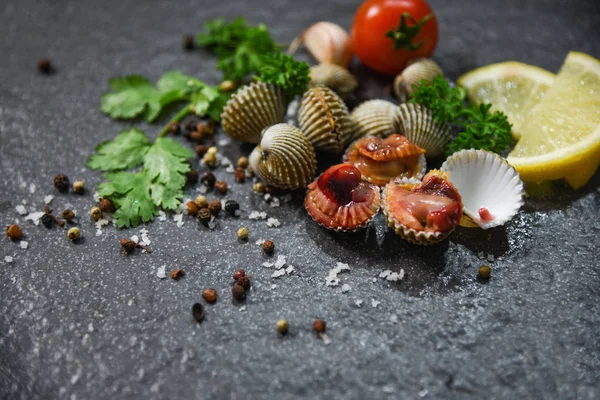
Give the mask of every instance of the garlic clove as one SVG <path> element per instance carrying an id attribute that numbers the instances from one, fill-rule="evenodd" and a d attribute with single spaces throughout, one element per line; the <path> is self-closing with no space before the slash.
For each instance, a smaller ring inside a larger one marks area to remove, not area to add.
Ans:
<path id="1" fill-rule="evenodd" d="M 293 41 L 288 50 L 288 54 L 294 54 L 302 43 L 303 43 L 311 55 L 320 63 L 329 63 L 339 65 L 345 68 L 349 66 L 353 56 L 350 37 L 346 31 L 338 25 L 330 22 L 322 21 L 314 24 L 308 28 Z"/>

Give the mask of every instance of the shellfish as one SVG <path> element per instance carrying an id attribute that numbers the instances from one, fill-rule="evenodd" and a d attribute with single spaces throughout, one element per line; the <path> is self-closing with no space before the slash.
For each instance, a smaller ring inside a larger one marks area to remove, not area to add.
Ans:
<path id="1" fill-rule="evenodd" d="M 338 231 L 353 231 L 365 227 L 375 216 L 378 212 L 380 207 L 380 195 L 378 187 L 361 180 L 361 174 L 356 168 L 348 164 L 338 164 L 329 168 L 317 179 L 310 184 L 305 199 L 305 206 L 310 216 L 320 225 L 326 228 Z"/>
<path id="2" fill-rule="evenodd" d="M 355 125 L 355 132 L 354 139 L 366 136 L 376 136 L 385 137 L 394 133 L 393 121 L 396 115 L 397 106 L 389 101 L 376 99 L 367 101 L 362 103 L 355 108 L 350 115 Z"/>
<path id="3" fill-rule="evenodd" d="M 258 143 L 261 137 L 261 133 L 265 128 L 283 121 L 286 111 L 287 104 L 285 96 L 279 86 L 268 84 L 261 82 L 253 82 L 234 94 L 228 101 L 223 110 L 221 117 L 223 130 L 232 138 L 252 143 Z"/>
<path id="4" fill-rule="evenodd" d="M 409 62 L 409 64 L 394 80 L 393 86 L 394 92 L 401 103 L 406 103 L 414 91 L 414 86 L 420 84 L 422 80 L 429 86 L 435 77 L 444 74 L 441 68 L 434 60 L 427 58 L 417 58 Z"/>
<path id="5" fill-rule="evenodd" d="M 502 225 L 508 221 L 516 214 L 523 203 L 524 188 L 518 172 L 500 156 L 490 151 L 469 149 L 452 154 L 443 164 L 441 170 L 449 174 L 449 179 L 458 190 L 463 199 L 463 211 L 464 215 L 461 225 L 466 226 L 478 226 L 485 229 Z"/>
<path id="6" fill-rule="evenodd" d="M 332 89 L 343 98 L 355 90 L 358 86 L 358 82 L 354 76 L 346 69 L 338 65 L 326 63 L 321 63 L 321 64 L 311 67 L 310 74 L 311 83 L 317 85 L 323 85 Z"/>
<path id="7" fill-rule="evenodd" d="M 303 96 L 298 115 L 298 122 L 302 131 L 314 146 L 315 150 L 319 150 L 334 153 L 341 153 L 344 149 L 354 133 L 354 125 L 349 115 L 348 109 L 342 99 L 332 90 L 322 85 L 318 85 L 308 89 Z"/>
<path id="8" fill-rule="evenodd" d="M 277 124 L 268 128 L 263 132 L 260 144 L 254 149 L 249 158 L 249 162 L 251 169 L 257 176 L 268 184 L 274 187 L 291 190 L 306 187 L 314 176 L 316 169 L 316 156 L 312 145 L 299 129 L 289 124 Z"/>
<path id="9" fill-rule="evenodd" d="M 395 179 L 384 188 L 382 195 L 382 209 L 389 226 L 393 228 L 398 235 L 415 244 L 427 245 L 437 243 L 446 238 L 459 224 L 462 214 L 462 206 L 461 195 L 449 181 L 446 173 L 436 170 L 432 170 L 425 175 L 422 182 L 412 179 Z"/>
<path id="10" fill-rule="evenodd" d="M 390 180 L 397 177 L 404 178 L 420 178 L 425 174 L 426 168 L 426 164 L 424 155 L 424 150 L 408 141 L 405 137 L 397 134 L 393 134 L 384 139 L 377 137 L 367 137 L 354 142 L 348 149 L 344 156 L 344 161 L 353 165 L 360 171 L 364 179 L 376 185 L 383 186 L 387 184 Z"/>
<path id="11" fill-rule="evenodd" d="M 404 135 L 413 143 L 426 150 L 427 157 L 437 157 L 442 155 L 447 145 L 452 139 L 450 127 L 444 124 L 441 124 L 434 120 L 433 113 L 430 109 L 419 104 L 401 104 L 397 109 L 393 121 L 393 127 L 395 131 Z"/>

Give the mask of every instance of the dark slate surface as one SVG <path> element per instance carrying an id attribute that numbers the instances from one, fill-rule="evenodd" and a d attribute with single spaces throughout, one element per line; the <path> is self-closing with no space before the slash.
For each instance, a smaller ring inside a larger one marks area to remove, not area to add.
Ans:
<path id="1" fill-rule="evenodd" d="M 599 174 L 578 193 L 558 184 L 553 200 L 529 200 L 522 211 L 507 227 L 486 232 L 460 229 L 446 242 L 433 248 L 419 248 L 403 242 L 387 229 L 380 217 L 366 233 L 336 236 L 317 227 L 302 210 L 300 196 L 274 209 L 221 169 L 216 174 L 231 184 L 230 197 L 242 202 L 242 217 L 220 219 L 216 231 L 208 232 L 189 220 L 179 229 L 172 220 L 147 225 L 154 253 L 122 257 L 118 242 L 124 235 L 139 234 L 140 228 L 122 232 L 107 228 L 100 237 L 87 217 L 80 219 L 84 240 L 78 246 L 68 242 L 61 230 L 37 227 L 18 216 L 14 207 L 26 199 L 28 209 L 41 209 L 44 195 L 55 194 L 52 204 L 59 211 L 70 205 L 83 215 L 93 202 L 92 196 L 57 195 L 52 187 L 52 177 L 59 172 L 84 180 L 91 189 L 101 180 L 100 174 L 86 170 L 83 164 L 97 143 L 111 138 L 130 124 L 111 121 L 99 112 L 99 99 L 110 76 L 139 72 L 155 80 L 167 69 L 179 69 L 216 84 L 219 78 L 213 57 L 181 52 L 181 34 L 199 32 L 205 19 L 244 14 L 252 22 L 266 21 L 278 41 L 289 41 L 302 28 L 320 19 L 330 19 L 348 28 L 358 1 L 142 1 L 20 1 L 0 5 L 0 143 L 2 174 L 0 181 L 0 222 L 3 226 L 17 220 L 23 227 L 30 248 L 24 250 L 4 238 L 0 242 L 0 399 L 220 398 L 515 398 L 590 399 L 600 397 L 599 222 Z M 436 57 L 452 79 L 477 66 L 509 59 L 521 60 L 555 71 L 571 48 L 600 56 L 599 13 L 596 1 L 431 1 L 443 31 Z M 273 238 L 279 255 L 285 255 L 298 272 L 273 281 L 255 240 Z M 252 273 L 253 287 L 244 310 L 229 300 L 230 274 L 240 266 Z M 189 310 L 205 286 L 216 287 L 222 295 L 218 304 L 208 307 L 205 323 L 194 325 Z M 353 270 L 340 276 L 352 291 L 325 287 L 325 275 L 339 261 L 348 263 Z M 480 253 L 494 256 L 492 280 L 484 285 L 475 279 Z M 158 279 L 155 271 L 162 265 L 185 268 L 187 276 L 178 282 Z M 247 219 L 251 210 L 264 210 L 284 223 L 278 229 Z M 332 343 L 327 346 L 309 331 L 316 317 L 325 318 Z M 37 75 L 34 62 L 41 56 L 50 56 L 58 69 L 52 77 Z M 403 268 L 408 275 L 402 283 L 390 283 L 376 277 L 382 270 Z M 291 323 L 290 335 L 281 339 L 273 332 L 276 319 L 287 318 Z M 250 227 L 250 242 L 239 244 L 234 232 L 242 225 Z M 233 159 L 250 148 L 233 143 L 223 149 Z M 3 262 L 6 255 L 15 257 L 12 265 Z M 154 135 L 159 129 L 139 124 Z M 187 197 L 195 196 L 196 188 L 187 190 Z"/>

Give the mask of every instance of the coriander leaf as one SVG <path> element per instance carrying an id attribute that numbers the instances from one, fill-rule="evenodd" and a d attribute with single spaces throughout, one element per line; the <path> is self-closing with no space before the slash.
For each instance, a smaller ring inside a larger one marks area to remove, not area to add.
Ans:
<path id="1" fill-rule="evenodd" d="M 202 87 L 202 89 L 191 94 L 190 100 L 194 108 L 194 113 L 198 116 L 208 116 L 215 121 L 219 121 L 224 107 L 230 97 L 230 94 L 221 92 L 216 88 L 209 86 Z"/>
<path id="2" fill-rule="evenodd" d="M 482 105 L 466 107 L 462 113 L 462 120 L 458 122 L 464 129 L 448 146 L 448 153 L 451 154 L 459 150 L 471 148 L 488 150 L 496 153 L 500 153 L 510 147 L 512 138 L 511 133 L 511 124 L 509 123 L 505 114 L 499 111 L 492 113 L 488 112 L 492 104 L 480 104 Z"/>
<path id="3" fill-rule="evenodd" d="M 116 119 L 123 118 L 125 119 L 137 117 L 147 110 L 146 119 L 151 122 L 158 114 L 155 109 L 160 109 L 160 101 L 162 94 L 152 86 L 151 82 L 142 76 L 136 75 L 114 78 L 109 81 L 109 85 L 113 92 L 105 93 L 102 98 L 101 110 L 111 117 Z"/>
<path id="4" fill-rule="evenodd" d="M 283 89 L 289 100 L 304 92 L 310 80 L 310 69 L 307 63 L 295 60 L 293 57 L 278 51 L 274 53 L 267 54 L 262 57 L 262 64 L 259 68 L 259 73 L 256 79 L 262 82 L 278 85 Z"/>
<path id="5" fill-rule="evenodd" d="M 116 220 L 117 226 L 120 228 L 139 225 L 140 221 L 149 222 L 158 214 L 157 209 L 150 196 L 147 176 L 144 171 L 136 173 L 122 171 L 115 173 L 110 173 L 105 175 L 107 181 L 100 184 L 98 188 L 101 196 L 111 198 L 117 207 L 117 210 L 112 215 Z"/>
<path id="6" fill-rule="evenodd" d="M 150 189 L 152 199 L 157 206 L 161 206 L 166 209 L 173 209 L 178 206 L 183 195 L 183 187 L 186 181 L 184 174 L 191 168 L 185 159 L 193 157 L 193 153 L 189 150 L 171 139 L 167 138 L 158 138 L 156 141 L 144 156 L 144 168 L 149 179 L 153 183 Z"/>
<path id="7" fill-rule="evenodd" d="M 135 129 L 131 129 L 122 132 L 111 141 L 104 142 L 96 147 L 96 154 L 91 155 L 87 162 L 87 166 L 92 169 L 99 169 L 103 171 L 118 170 L 136 167 L 142 163 L 145 154 L 151 146 L 151 142 L 142 131 Z"/>
<path id="8" fill-rule="evenodd" d="M 433 111 L 435 120 L 442 124 L 451 123 L 457 120 L 462 113 L 466 92 L 463 88 L 457 87 L 450 87 L 444 76 L 438 75 L 429 86 L 422 80 L 419 85 L 414 87 L 415 89 L 409 102 L 423 105 Z"/>
<path id="9" fill-rule="evenodd" d="M 178 71 L 168 71 L 157 81 L 156 86 L 159 91 L 163 93 L 174 92 L 178 93 L 182 97 L 205 86 L 204 84 L 196 78 L 186 75 Z"/>

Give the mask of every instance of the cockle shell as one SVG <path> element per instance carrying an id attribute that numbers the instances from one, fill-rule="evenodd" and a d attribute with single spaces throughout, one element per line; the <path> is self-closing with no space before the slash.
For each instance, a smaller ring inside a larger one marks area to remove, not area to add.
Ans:
<path id="1" fill-rule="evenodd" d="M 283 121 L 286 111 L 287 104 L 285 96 L 279 86 L 268 84 L 261 82 L 254 82 L 244 87 L 232 96 L 224 107 L 221 117 L 223 130 L 232 138 L 252 143 L 258 143 L 261 138 L 261 133 L 265 128 Z"/>
<path id="2" fill-rule="evenodd" d="M 321 63 L 321 64 L 311 67 L 310 74 L 311 83 L 315 85 L 323 85 L 330 88 L 340 95 L 343 98 L 355 90 L 358 86 L 358 82 L 354 76 L 346 69 L 338 65 L 326 63 Z"/>
<path id="3" fill-rule="evenodd" d="M 388 224 L 401 237 L 415 244 L 426 245 L 438 243 L 447 237 L 459 224 L 462 214 L 462 204 L 460 194 L 448 180 L 447 174 L 436 170 L 432 170 L 424 176 L 422 183 L 415 179 L 396 179 L 390 182 L 384 189 L 382 193 L 382 209 Z"/>
<path id="4" fill-rule="evenodd" d="M 437 75 L 443 75 L 443 72 L 441 68 L 434 60 L 427 58 L 418 58 L 410 61 L 408 66 L 403 70 L 401 74 L 397 75 L 394 81 L 393 86 L 394 92 L 401 103 L 406 103 L 414 91 L 414 86 L 420 84 L 423 79 L 428 86 Z"/>
<path id="5" fill-rule="evenodd" d="M 335 64 L 343 67 L 348 68 L 353 56 L 350 37 L 346 31 L 338 25 L 330 22 L 322 21 L 314 24 L 309 27 L 292 42 L 288 50 L 288 54 L 294 54 L 302 43 L 318 62 Z"/>
<path id="6" fill-rule="evenodd" d="M 260 145 L 255 148 L 251 154 L 249 160 L 250 167 L 255 174 L 269 185 L 279 188 L 292 190 L 306 187 L 313 178 L 316 170 L 316 156 L 312 145 L 299 129 L 290 124 L 277 124 L 268 128 L 263 132 Z"/>
<path id="7" fill-rule="evenodd" d="M 469 149 L 457 152 L 450 156 L 442 165 L 441 170 L 449 174 L 449 179 L 462 196 L 465 216 L 461 222 L 462 226 L 477 226 L 486 229 L 502 225 L 516 215 L 523 202 L 524 187 L 518 172 L 500 156 L 490 151 Z"/>
<path id="8" fill-rule="evenodd" d="M 308 191 L 305 198 L 305 206 L 310 216 L 320 225 L 328 229 L 339 231 L 353 231 L 365 227 L 375 216 L 378 212 L 380 207 L 380 197 L 379 188 L 361 180 L 360 172 L 350 164 L 339 164 L 331 167 L 308 186 Z"/>
<path id="9" fill-rule="evenodd" d="M 315 150 L 336 153 L 341 153 L 345 148 L 354 133 L 354 125 L 349 115 L 348 109 L 342 99 L 332 90 L 322 85 L 318 85 L 308 89 L 303 96 L 298 115 L 298 122 L 302 131 L 314 146 Z"/>
<path id="10" fill-rule="evenodd" d="M 389 101 L 376 99 L 364 102 L 357 106 L 350 115 L 355 125 L 355 131 L 354 140 L 366 136 L 375 136 L 386 137 L 394 133 L 393 121 L 395 117 L 397 106 Z"/>
<path id="11" fill-rule="evenodd" d="M 447 145 L 452 139 L 449 126 L 435 121 L 431 110 L 426 107 L 419 104 L 402 104 L 397 108 L 393 123 L 393 127 L 395 131 L 407 137 L 413 143 L 426 150 L 426 156 L 431 157 L 437 157 L 442 155 Z"/>
<path id="12" fill-rule="evenodd" d="M 353 165 L 360 171 L 364 179 L 375 185 L 383 186 L 396 177 L 405 178 L 415 178 L 420 179 L 426 173 L 426 163 L 424 155 L 424 150 L 407 140 L 404 136 L 394 134 L 384 139 L 372 136 L 359 139 L 350 145 L 344 156 L 344 161 Z"/>

